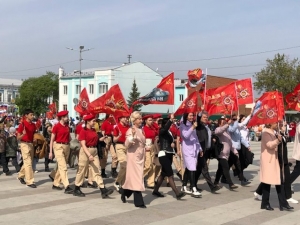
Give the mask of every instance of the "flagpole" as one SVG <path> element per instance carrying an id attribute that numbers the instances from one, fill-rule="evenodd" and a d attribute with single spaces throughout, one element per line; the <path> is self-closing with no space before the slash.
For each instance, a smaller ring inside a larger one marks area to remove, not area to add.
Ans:
<path id="1" fill-rule="evenodd" d="M 253 86 L 252 77 L 250 78 L 251 80 L 252 91 L 252 95 L 253 101 L 252 100 L 253 104 L 255 102 L 254 95 Z"/>
<path id="2" fill-rule="evenodd" d="M 238 116 L 240 114 L 239 109 L 238 97 L 237 92 L 236 81 L 235 83 L 235 87 L 236 97 L 236 101 L 238 109 Z M 233 108 L 233 107 L 232 106 L 232 108 Z"/>
<path id="3" fill-rule="evenodd" d="M 207 67 L 206 69 L 206 76 L 205 83 L 204 96 L 204 107 L 206 103 L 206 90 L 207 76 Z"/>

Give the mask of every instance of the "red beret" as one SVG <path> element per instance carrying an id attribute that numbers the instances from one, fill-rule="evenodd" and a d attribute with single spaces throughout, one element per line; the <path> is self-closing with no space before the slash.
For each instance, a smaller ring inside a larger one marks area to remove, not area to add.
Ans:
<path id="1" fill-rule="evenodd" d="M 62 117 L 68 115 L 69 111 L 65 110 L 63 111 L 61 111 L 57 113 L 57 117 Z"/>
<path id="2" fill-rule="evenodd" d="M 152 117 L 153 115 L 153 119 L 155 119 L 162 118 L 162 114 L 153 114 Z"/>
<path id="3" fill-rule="evenodd" d="M 83 118 L 83 120 L 88 121 L 94 119 L 95 119 L 95 115 L 91 114 L 87 114 L 89 115 L 84 115 Z"/>
<path id="4" fill-rule="evenodd" d="M 145 115 L 141 118 L 144 120 L 145 120 L 149 118 L 153 118 L 153 115 L 151 114 L 147 114 L 149 115 Z"/>

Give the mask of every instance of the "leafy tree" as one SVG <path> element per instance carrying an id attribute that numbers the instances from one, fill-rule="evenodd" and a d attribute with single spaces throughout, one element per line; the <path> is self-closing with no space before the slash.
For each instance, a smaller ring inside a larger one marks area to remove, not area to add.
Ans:
<path id="1" fill-rule="evenodd" d="M 37 115 L 44 113 L 48 110 L 47 106 L 49 105 L 48 98 L 53 96 L 53 100 L 57 102 L 59 93 L 58 91 L 59 85 L 58 75 L 52 72 L 46 72 L 46 74 L 39 77 L 34 77 L 26 79 L 22 84 L 19 90 L 20 97 L 16 99 L 16 104 L 19 108 L 21 114 L 25 109 L 29 108 L 33 110 Z"/>
<path id="2" fill-rule="evenodd" d="M 131 91 L 129 94 L 129 96 L 127 102 L 129 108 L 131 108 L 133 102 L 135 102 L 140 96 L 140 92 L 138 92 L 138 90 L 135 79 L 134 78 L 132 86 Z M 133 106 L 133 111 L 140 111 L 142 106 L 141 104 L 137 104 Z"/>
<path id="3" fill-rule="evenodd" d="M 267 64 L 265 68 L 264 68 L 253 76 L 258 80 L 254 84 L 254 88 L 260 93 L 264 91 L 272 91 L 277 90 L 283 93 L 284 96 L 289 93 L 292 92 L 295 87 L 300 81 L 300 63 L 297 58 L 290 60 L 287 55 L 281 54 L 276 54 L 273 60 L 269 59 L 266 60 Z"/>

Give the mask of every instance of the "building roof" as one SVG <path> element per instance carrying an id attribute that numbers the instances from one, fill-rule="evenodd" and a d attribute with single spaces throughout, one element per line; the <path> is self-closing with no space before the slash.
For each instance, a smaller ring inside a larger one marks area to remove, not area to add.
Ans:
<path id="1" fill-rule="evenodd" d="M 24 82 L 22 80 L 14 79 L 12 79 L 0 78 L 0 85 L 5 86 L 11 85 L 18 86 L 22 86 L 20 85 Z"/>
<path id="2" fill-rule="evenodd" d="M 97 71 L 102 71 L 113 70 L 130 65 L 134 64 L 135 63 L 141 63 L 139 62 L 135 62 L 128 64 L 124 64 L 116 66 L 103 67 L 99 67 L 93 68 L 83 69 L 81 72 L 81 77 L 89 77 L 94 76 L 96 70 Z M 60 77 L 62 78 L 79 77 L 80 75 L 77 71 L 76 73 L 72 72 L 70 73 L 66 73 L 64 76 Z"/>

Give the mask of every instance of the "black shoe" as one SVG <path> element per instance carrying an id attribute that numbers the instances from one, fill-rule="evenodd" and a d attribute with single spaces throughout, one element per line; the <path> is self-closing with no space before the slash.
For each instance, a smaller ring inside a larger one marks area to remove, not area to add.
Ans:
<path id="1" fill-rule="evenodd" d="M 264 209 L 269 211 L 273 211 L 275 209 L 271 207 L 270 204 L 265 205 L 267 206 L 261 206 L 261 209 Z"/>
<path id="2" fill-rule="evenodd" d="M 147 186 L 148 189 L 154 189 L 156 187 L 152 186 L 154 187 L 150 186 Z"/>
<path id="3" fill-rule="evenodd" d="M 111 174 L 113 178 L 117 178 L 118 174 L 118 173 L 115 169 L 114 172 L 113 170 Z"/>
<path id="4" fill-rule="evenodd" d="M 148 208 L 144 205 L 140 206 L 135 206 L 138 208 L 144 208 L 142 209 Z"/>
<path id="5" fill-rule="evenodd" d="M 20 182 L 21 184 L 25 185 L 26 183 L 24 179 L 22 178 L 17 178 Z"/>
<path id="6" fill-rule="evenodd" d="M 182 181 L 182 176 L 179 172 L 175 174 L 179 177 L 180 181 Z"/>
<path id="7" fill-rule="evenodd" d="M 126 203 L 127 202 L 124 194 L 121 194 L 121 199 L 123 203 Z"/>
<path id="8" fill-rule="evenodd" d="M 232 190 L 237 189 L 239 187 L 237 186 L 233 184 L 234 185 L 229 185 L 229 189 Z"/>
<path id="9" fill-rule="evenodd" d="M 58 186 L 53 185 L 52 188 L 54 190 L 62 190 L 64 189 Z"/>
<path id="10" fill-rule="evenodd" d="M 241 182 L 241 186 L 245 186 L 251 183 L 251 182 L 245 179 L 242 181 Z"/>
<path id="11" fill-rule="evenodd" d="M 27 185 L 27 187 L 34 188 L 38 187 L 34 184 L 30 184 L 32 185 Z"/>
<path id="12" fill-rule="evenodd" d="M 75 189 L 73 193 L 73 196 L 81 197 L 85 197 L 85 195 L 80 189 L 80 188 L 76 189 Z"/>
<path id="13" fill-rule="evenodd" d="M 63 193 L 68 194 L 73 194 L 74 190 L 68 186 L 65 190 L 65 192 Z"/>
<path id="14" fill-rule="evenodd" d="M 158 192 L 153 191 L 152 194 L 153 195 L 157 197 L 166 197 L 164 195 L 157 191 Z"/>
<path id="15" fill-rule="evenodd" d="M 88 186 L 84 181 L 81 186 L 80 184 L 80 188 L 87 188 Z"/>
<path id="16" fill-rule="evenodd" d="M 106 198 L 114 192 L 112 189 L 107 189 L 104 187 L 105 188 L 100 188 L 101 194 L 101 195 L 103 199 Z"/>
<path id="17" fill-rule="evenodd" d="M 52 182 L 54 181 L 54 177 L 53 179 L 49 174 L 49 178 L 53 181 Z"/>
<path id="18" fill-rule="evenodd" d="M 169 183 L 167 183 L 167 187 L 171 187 Z"/>
<path id="19" fill-rule="evenodd" d="M 294 208 L 288 205 L 286 206 L 280 206 L 280 211 L 286 210 L 289 211 L 294 209 Z"/>
<path id="20" fill-rule="evenodd" d="M 12 175 L 10 171 L 9 171 L 4 174 L 7 176 L 8 176 Z"/>
<path id="21" fill-rule="evenodd" d="M 212 194 L 213 193 L 214 193 L 220 190 L 221 188 L 221 187 L 217 185 L 215 186 L 211 189 Z"/>
<path id="22" fill-rule="evenodd" d="M 50 172 L 50 170 L 47 166 L 45 169 L 45 172 Z"/>
<path id="23" fill-rule="evenodd" d="M 176 194 L 176 199 L 179 200 L 185 196 L 187 194 L 184 192 L 180 192 L 177 196 Z"/>
<path id="24" fill-rule="evenodd" d="M 89 188 L 98 188 L 98 187 L 93 181 L 93 184 L 88 183 L 87 186 Z"/>

